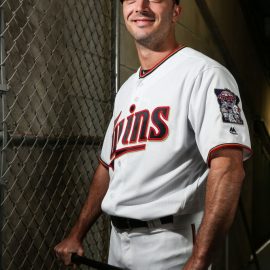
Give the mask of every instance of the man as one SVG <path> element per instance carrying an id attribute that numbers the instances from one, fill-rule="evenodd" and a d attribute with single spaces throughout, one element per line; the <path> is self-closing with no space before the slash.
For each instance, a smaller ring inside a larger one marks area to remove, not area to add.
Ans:
<path id="1" fill-rule="evenodd" d="M 66 265 L 70 264 L 70 253 L 83 254 L 82 240 L 91 226 L 101 213 L 101 208 L 112 217 L 112 226 L 109 257 L 109 263 L 127 269 L 205 270 L 211 265 L 215 249 L 228 231 L 234 217 L 244 176 L 243 161 L 249 157 L 251 150 L 246 120 L 242 111 L 237 84 L 228 70 L 215 61 L 196 51 L 178 44 L 175 38 L 175 25 L 180 15 L 181 9 L 177 0 L 123 0 L 123 15 L 127 29 L 134 38 L 141 66 L 139 70 L 127 80 L 116 96 L 113 116 L 104 139 L 100 162 L 90 188 L 88 197 L 83 207 L 78 220 L 67 238 L 55 247 L 56 256 L 63 260 Z"/>

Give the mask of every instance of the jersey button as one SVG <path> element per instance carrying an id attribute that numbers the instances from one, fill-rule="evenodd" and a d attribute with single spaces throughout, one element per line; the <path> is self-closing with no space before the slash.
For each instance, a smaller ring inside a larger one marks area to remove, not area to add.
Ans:
<path id="1" fill-rule="evenodd" d="M 143 84 L 142 80 L 139 80 L 137 83 L 137 87 L 141 87 Z"/>
<path id="2" fill-rule="evenodd" d="M 118 161 L 118 166 L 121 167 L 121 161 Z"/>

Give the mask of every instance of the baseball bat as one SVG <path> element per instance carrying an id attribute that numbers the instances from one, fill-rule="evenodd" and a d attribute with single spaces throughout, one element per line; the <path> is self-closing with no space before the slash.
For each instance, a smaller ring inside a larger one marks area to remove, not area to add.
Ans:
<path id="1" fill-rule="evenodd" d="M 79 264 L 83 264 L 99 270 L 123 270 L 125 269 L 121 268 L 115 266 L 100 262 L 93 260 L 83 256 L 80 256 L 75 253 L 74 252 L 71 256 L 71 259 L 72 263 L 79 265 Z"/>

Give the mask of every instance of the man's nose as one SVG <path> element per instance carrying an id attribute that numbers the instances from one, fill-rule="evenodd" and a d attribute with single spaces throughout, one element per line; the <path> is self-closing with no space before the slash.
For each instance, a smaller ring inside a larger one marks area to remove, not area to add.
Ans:
<path id="1" fill-rule="evenodd" d="M 136 12 L 141 12 L 146 10 L 149 6 L 149 0 L 137 0 L 136 3 L 136 8 L 135 6 Z"/>

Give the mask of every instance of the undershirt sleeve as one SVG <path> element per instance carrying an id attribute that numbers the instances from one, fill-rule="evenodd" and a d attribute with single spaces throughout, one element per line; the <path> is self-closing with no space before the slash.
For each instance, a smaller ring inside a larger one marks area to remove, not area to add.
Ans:
<path id="1" fill-rule="evenodd" d="M 210 163 L 212 153 L 222 148 L 238 147 L 243 149 L 243 159 L 245 160 L 249 158 L 252 152 L 247 122 L 243 110 L 238 87 L 235 80 L 228 70 L 223 67 L 215 67 L 202 71 L 196 78 L 190 99 L 189 110 L 189 121 L 194 131 L 197 145 L 200 152 L 205 162 L 209 165 Z"/>

